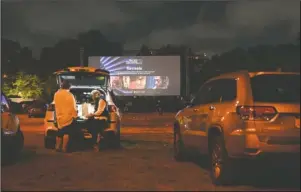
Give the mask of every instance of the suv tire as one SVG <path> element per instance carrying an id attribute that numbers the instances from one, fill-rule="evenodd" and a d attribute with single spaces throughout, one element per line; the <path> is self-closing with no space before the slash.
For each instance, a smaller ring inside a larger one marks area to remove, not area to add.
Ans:
<path id="1" fill-rule="evenodd" d="M 21 133 L 20 129 L 17 134 L 18 140 L 19 141 L 18 144 L 18 153 L 19 153 L 23 150 L 24 146 L 24 136 L 22 131 Z"/>
<path id="2" fill-rule="evenodd" d="M 213 136 L 213 137 L 210 142 L 209 154 L 210 170 L 212 180 L 213 184 L 218 185 L 224 185 L 232 183 L 233 175 L 231 174 L 233 170 L 233 166 L 231 160 L 228 156 L 227 151 L 225 147 L 224 140 L 222 136 Z"/>
<path id="3" fill-rule="evenodd" d="M 178 161 L 184 161 L 186 156 L 185 157 L 185 152 L 184 145 L 183 141 L 182 141 L 180 133 L 175 128 L 174 132 L 174 136 L 173 149 L 173 155 L 175 160 Z"/>

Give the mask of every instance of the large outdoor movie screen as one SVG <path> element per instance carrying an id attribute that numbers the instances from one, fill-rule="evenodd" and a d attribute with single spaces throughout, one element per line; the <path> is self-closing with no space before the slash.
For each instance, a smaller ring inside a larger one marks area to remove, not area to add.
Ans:
<path id="1" fill-rule="evenodd" d="M 89 66 L 109 70 L 111 75 L 110 80 L 111 86 L 115 94 L 121 96 L 131 96 L 135 95 L 144 96 L 180 95 L 180 56 L 121 56 L 117 57 L 105 56 L 90 56 L 89 59 Z"/>

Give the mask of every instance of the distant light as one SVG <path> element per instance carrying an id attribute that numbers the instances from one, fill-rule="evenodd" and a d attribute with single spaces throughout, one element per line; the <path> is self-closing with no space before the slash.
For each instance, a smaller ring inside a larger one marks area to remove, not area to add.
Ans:
<path id="1" fill-rule="evenodd" d="M 7 74 L 3 74 L 3 78 L 7 78 L 8 77 Z"/>

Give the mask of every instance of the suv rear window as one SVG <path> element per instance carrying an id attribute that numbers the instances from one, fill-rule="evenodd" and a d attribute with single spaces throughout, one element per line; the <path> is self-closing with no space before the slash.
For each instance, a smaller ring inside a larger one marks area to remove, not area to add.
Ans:
<path id="1" fill-rule="evenodd" d="M 256 76 L 251 79 L 251 85 L 253 94 L 253 98 L 255 102 L 265 102 L 288 103 L 300 103 L 300 75 L 282 74 L 268 74 L 266 75 L 262 75 Z"/>

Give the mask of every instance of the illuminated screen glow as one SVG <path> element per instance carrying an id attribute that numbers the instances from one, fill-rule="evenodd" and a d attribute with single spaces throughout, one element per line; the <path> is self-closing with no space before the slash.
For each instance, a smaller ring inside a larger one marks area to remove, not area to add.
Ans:
<path id="1" fill-rule="evenodd" d="M 111 87 L 115 94 L 115 95 L 126 96 L 138 95 L 145 96 L 176 95 L 180 95 L 180 56 L 109 56 L 90 56 L 89 59 L 89 67 L 99 68 L 107 70 L 110 72 L 110 79 Z"/>

